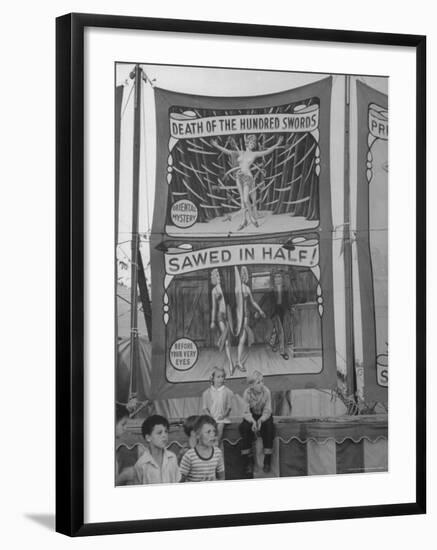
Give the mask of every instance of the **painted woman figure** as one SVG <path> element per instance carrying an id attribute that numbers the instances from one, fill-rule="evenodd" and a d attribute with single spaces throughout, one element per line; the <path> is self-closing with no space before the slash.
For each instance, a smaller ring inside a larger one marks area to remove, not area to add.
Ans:
<path id="1" fill-rule="evenodd" d="M 277 271 L 272 274 L 271 281 L 271 291 L 266 295 L 267 301 L 263 300 L 263 307 L 267 307 L 273 326 L 275 334 L 274 340 L 271 344 L 274 352 L 278 351 L 285 361 L 289 358 L 286 345 L 288 338 L 284 331 L 286 317 L 290 315 L 292 303 L 290 292 L 285 283 L 283 272 Z"/>
<path id="2" fill-rule="evenodd" d="M 282 135 L 278 140 L 276 144 L 266 150 L 260 151 L 255 151 L 257 140 L 256 135 L 250 134 L 245 139 L 246 149 L 242 151 L 222 147 L 216 140 L 212 140 L 212 145 L 224 153 L 231 156 L 235 155 L 237 160 L 236 173 L 236 182 L 240 196 L 241 208 L 243 215 L 242 222 L 238 228 L 240 230 L 247 226 L 249 222 L 258 228 L 257 216 L 254 193 L 255 193 L 255 181 L 251 169 L 251 167 L 256 159 L 264 156 L 274 151 L 283 141 Z"/>
<path id="3" fill-rule="evenodd" d="M 220 351 L 225 350 L 228 359 L 230 376 L 232 376 L 234 368 L 231 356 L 230 346 L 229 342 L 231 334 L 231 319 L 225 299 L 224 293 L 222 289 L 219 270 L 215 268 L 211 272 L 211 282 L 213 286 L 211 294 L 212 300 L 211 321 L 210 328 L 213 330 L 218 327 L 220 334 L 218 342 L 218 347 Z"/>
<path id="4" fill-rule="evenodd" d="M 243 352 L 246 344 L 249 347 L 254 343 L 254 335 L 249 323 L 250 306 L 252 306 L 261 317 L 265 318 L 265 314 L 253 297 L 250 287 L 248 286 L 249 280 L 249 274 L 246 266 L 242 266 L 240 272 L 241 282 L 242 308 L 242 321 L 240 330 L 238 336 L 239 338 L 237 356 L 237 361 L 235 368 L 240 370 L 246 373 L 246 369 L 243 364 L 242 359 Z"/>

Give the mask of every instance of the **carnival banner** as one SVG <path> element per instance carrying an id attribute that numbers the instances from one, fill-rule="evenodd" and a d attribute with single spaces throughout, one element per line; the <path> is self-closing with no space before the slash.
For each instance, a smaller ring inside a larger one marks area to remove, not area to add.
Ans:
<path id="1" fill-rule="evenodd" d="M 360 299 L 360 314 L 359 323 L 363 345 L 362 365 L 358 365 L 358 369 L 363 369 L 364 381 L 364 397 L 368 403 L 374 401 L 387 403 L 388 395 L 388 135 L 389 129 L 387 96 L 358 81 L 357 86 L 358 134 L 357 149 L 357 223 L 356 240 L 358 260 Z"/>
<path id="2" fill-rule="evenodd" d="M 336 385 L 336 364 L 333 292 L 331 196 L 329 161 L 331 77 L 303 87 L 267 96 L 217 98 L 186 95 L 155 88 L 157 131 L 157 153 L 155 206 L 151 238 L 152 294 L 153 317 L 152 398 L 162 398 L 198 395 L 208 381 L 213 366 L 223 366 L 227 374 L 227 384 L 235 391 L 241 391 L 247 374 L 255 370 L 263 372 L 272 390 L 312 387 L 330 388 Z"/>

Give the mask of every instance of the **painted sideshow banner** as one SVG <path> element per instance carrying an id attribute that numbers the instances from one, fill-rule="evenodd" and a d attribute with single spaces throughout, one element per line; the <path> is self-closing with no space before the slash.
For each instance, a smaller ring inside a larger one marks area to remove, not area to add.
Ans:
<path id="1" fill-rule="evenodd" d="M 260 369 L 268 378 L 271 389 L 334 386 L 336 379 L 332 285 L 332 234 L 329 156 L 331 77 L 310 85 L 276 94 L 242 98 L 223 98 L 192 96 L 155 88 L 157 131 L 157 154 L 155 206 L 151 240 L 152 296 L 154 326 L 153 345 L 152 393 L 154 397 L 197 396 L 215 366 L 224 366 L 231 388 L 238 392 L 243 386 L 247 373 Z"/>
<path id="2" fill-rule="evenodd" d="M 357 243 L 363 348 L 364 396 L 367 401 L 376 401 L 387 403 L 388 373 L 388 105 L 387 96 L 358 81 L 357 86 L 358 127 L 357 222 Z"/>

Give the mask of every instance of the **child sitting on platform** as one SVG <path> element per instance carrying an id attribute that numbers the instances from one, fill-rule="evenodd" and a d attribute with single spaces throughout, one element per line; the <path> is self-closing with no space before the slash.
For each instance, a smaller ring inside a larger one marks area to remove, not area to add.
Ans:
<path id="1" fill-rule="evenodd" d="M 152 415 L 145 420 L 142 425 L 142 434 L 147 444 L 146 450 L 138 460 L 134 467 L 137 484 L 175 483 L 180 481 L 180 473 L 177 461 L 176 455 L 170 451 L 166 449 L 168 442 L 169 421 L 164 417 L 159 415 Z"/>
<path id="2" fill-rule="evenodd" d="M 183 430 L 188 439 L 181 449 L 178 455 L 178 463 L 180 464 L 182 458 L 187 451 L 195 447 L 197 441 L 195 432 L 194 427 L 198 417 L 198 415 L 193 415 L 186 418 L 183 425 Z"/>
<path id="3" fill-rule="evenodd" d="M 133 449 L 129 449 L 121 443 L 125 434 L 126 426 L 129 419 L 129 415 L 126 406 L 120 403 L 116 403 L 116 423 L 115 427 L 116 447 L 115 472 L 115 486 L 132 484 L 135 478 L 133 466 L 138 458 L 139 455 L 137 446 Z M 141 453 L 143 449 L 141 445 Z"/>
<path id="4" fill-rule="evenodd" d="M 252 444 L 256 436 L 260 435 L 262 439 L 264 448 L 264 464 L 263 469 L 264 473 L 268 473 L 271 468 L 271 461 L 274 433 L 274 426 L 272 414 L 271 393 L 269 389 L 264 385 L 262 372 L 256 371 L 247 376 L 248 388 L 244 391 L 243 396 L 245 407 L 243 414 L 243 420 L 239 427 L 240 434 L 242 438 L 241 446 L 242 448 L 241 454 L 245 460 L 245 472 L 248 477 L 253 476 L 253 467 Z"/>
<path id="5" fill-rule="evenodd" d="M 202 397 L 202 405 L 203 413 L 211 416 L 217 422 L 217 444 L 220 445 L 223 434 L 224 425 L 230 423 L 229 415 L 231 411 L 234 394 L 229 388 L 225 386 L 225 368 L 215 366 L 212 370 L 210 378 L 210 387 L 203 392 Z"/>
<path id="6" fill-rule="evenodd" d="M 197 418 L 195 425 L 195 430 L 197 442 L 194 448 L 188 450 L 182 458 L 180 466 L 181 476 L 181 481 L 195 482 L 220 480 L 224 480 L 224 465 L 222 452 L 216 445 L 217 424 L 212 417 L 206 415 L 202 415 Z"/>

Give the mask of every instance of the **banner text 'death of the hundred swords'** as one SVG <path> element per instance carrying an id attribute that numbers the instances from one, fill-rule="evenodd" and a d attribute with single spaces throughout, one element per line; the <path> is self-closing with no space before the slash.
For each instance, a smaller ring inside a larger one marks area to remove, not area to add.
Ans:
<path id="1" fill-rule="evenodd" d="M 172 113 L 170 121 L 170 131 L 172 137 L 178 139 L 224 135 L 232 135 L 244 133 L 310 132 L 318 128 L 319 118 L 319 111 L 318 106 L 314 105 L 303 108 L 297 112 L 290 114 L 265 114 L 225 116 L 218 116 L 198 118 L 193 112 L 187 111 L 183 113 Z"/>

